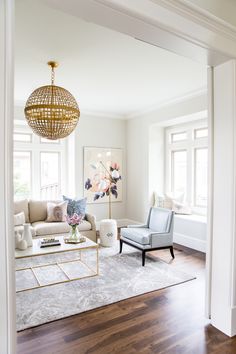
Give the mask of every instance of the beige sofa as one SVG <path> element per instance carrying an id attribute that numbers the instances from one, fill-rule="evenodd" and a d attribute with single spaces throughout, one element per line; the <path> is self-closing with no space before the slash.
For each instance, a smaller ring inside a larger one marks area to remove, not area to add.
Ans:
<path id="1" fill-rule="evenodd" d="M 24 211 L 25 217 L 25 222 L 31 224 L 32 237 L 42 237 L 54 235 L 64 234 L 70 232 L 70 226 L 65 222 L 45 222 L 47 215 L 47 201 L 28 200 L 27 199 L 23 200 L 14 202 L 14 215 Z M 79 231 L 85 236 L 92 240 L 92 241 L 97 242 L 96 229 L 96 220 L 94 216 L 89 214 L 86 214 L 84 219 L 78 227 Z M 23 230 L 23 225 L 18 225 L 20 226 L 15 226 L 15 230 L 22 232 Z"/>

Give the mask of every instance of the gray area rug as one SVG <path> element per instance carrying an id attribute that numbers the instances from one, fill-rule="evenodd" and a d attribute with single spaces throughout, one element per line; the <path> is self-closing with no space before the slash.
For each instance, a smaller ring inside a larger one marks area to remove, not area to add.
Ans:
<path id="1" fill-rule="evenodd" d="M 156 290 L 175 285 L 194 279 L 194 277 L 177 270 L 173 267 L 157 258 L 147 256 L 145 268 L 141 266 L 141 252 L 137 252 L 134 248 L 124 245 L 122 255 L 118 253 L 118 243 L 112 248 L 105 248 L 101 247 L 99 251 L 99 260 L 100 272 L 99 276 L 78 280 L 72 282 L 55 285 L 39 289 L 34 289 L 16 294 L 17 322 L 17 329 L 18 331 L 93 309 L 135 296 Z M 16 267 L 19 268 L 27 266 L 44 264 L 66 259 L 75 259 L 75 252 L 71 252 L 66 254 L 45 256 L 16 260 Z M 37 275 L 41 282 L 51 282 L 66 279 L 64 273 L 60 271 L 54 266 L 37 268 Z M 22 289 L 36 286 L 36 281 L 30 270 L 16 272 L 16 285 L 17 289 Z M 77 277 L 83 274 L 89 275 L 88 270 L 82 267 L 77 263 L 66 263 L 63 267 L 70 276 Z M 96 258 L 94 252 L 88 251 L 83 255 L 91 267 L 94 267 Z"/>

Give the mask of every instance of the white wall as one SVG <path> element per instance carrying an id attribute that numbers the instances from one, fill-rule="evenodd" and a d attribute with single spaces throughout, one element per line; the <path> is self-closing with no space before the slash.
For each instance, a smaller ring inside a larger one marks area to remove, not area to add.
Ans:
<path id="1" fill-rule="evenodd" d="M 83 172 L 83 148 L 86 146 L 120 148 L 123 150 L 123 174 L 122 178 L 123 184 L 123 202 L 116 202 L 112 203 L 112 217 L 119 219 L 126 217 L 126 181 L 127 177 L 126 168 L 126 121 L 124 120 L 90 116 L 81 114 L 80 120 L 75 132 L 75 195 L 78 199 L 83 196 L 83 187 L 84 183 Z M 108 203 L 96 203 L 88 204 L 87 209 L 88 212 L 96 215 L 97 219 L 108 218 Z"/>
<path id="2" fill-rule="evenodd" d="M 160 126 L 165 124 L 167 121 L 173 124 L 176 123 L 176 118 L 181 117 L 185 117 L 185 121 L 188 121 L 189 116 L 204 111 L 207 109 L 207 97 L 205 93 L 187 100 L 161 107 L 160 109 L 154 112 L 151 112 L 139 118 L 128 120 L 127 125 L 127 202 L 127 217 L 133 220 L 143 222 L 145 221 L 150 204 L 150 197 L 154 187 L 154 181 L 149 179 L 149 170 L 154 168 L 151 166 L 150 155 L 153 159 L 153 149 L 158 148 L 153 146 L 152 142 L 153 138 L 156 134 L 160 134 Z M 161 186 L 163 182 L 159 176 L 157 186 Z M 156 175 L 158 178 L 157 171 L 154 171 Z M 159 124 L 159 128 L 155 127 Z"/>
<path id="3" fill-rule="evenodd" d="M 236 241 L 235 243 L 236 231 L 235 213 L 236 207 L 236 166 L 235 155 L 236 123 L 236 61 L 232 60 L 214 68 L 214 154 L 214 172 L 213 195 L 213 219 L 212 242 L 212 269 L 211 282 L 212 286 L 211 293 L 211 317 L 213 325 L 225 333 L 231 336 L 236 335 Z"/>

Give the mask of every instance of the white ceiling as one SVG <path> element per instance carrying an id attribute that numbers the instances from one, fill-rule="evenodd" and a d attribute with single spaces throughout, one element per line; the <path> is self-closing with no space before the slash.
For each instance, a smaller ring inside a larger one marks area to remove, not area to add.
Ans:
<path id="1" fill-rule="evenodd" d="M 56 59 L 60 64 L 56 72 L 56 84 L 69 90 L 78 100 L 81 112 L 93 112 L 112 117 L 129 117 L 153 108 L 167 101 L 205 89 L 207 77 L 205 67 L 188 59 L 136 40 L 128 36 L 94 24 L 48 7 L 39 0 L 17 0 L 16 5 L 16 35 L 15 58 L 15 103 L 24 105 L 27 98 L 34 89 L 50 82 L 50 71 L 46 64 L 48 60 Z"/>

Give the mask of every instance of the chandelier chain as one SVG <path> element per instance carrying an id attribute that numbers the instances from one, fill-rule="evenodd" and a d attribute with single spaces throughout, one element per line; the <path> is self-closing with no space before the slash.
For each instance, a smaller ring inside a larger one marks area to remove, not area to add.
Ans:
<path id="1" fill-rule="evenodd" d="M 54 85 L 55 78 L 55 74 L 54 67 L 52 67 L 51 76 L 51 84 Z"/>

